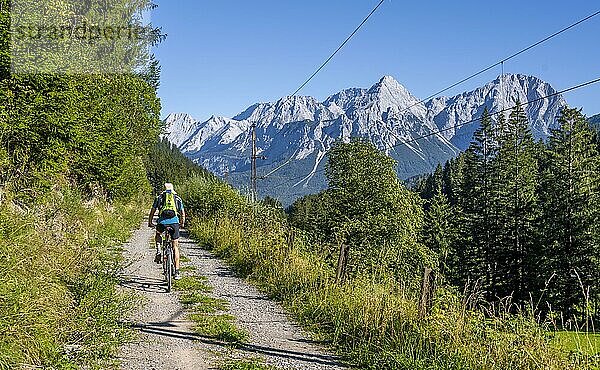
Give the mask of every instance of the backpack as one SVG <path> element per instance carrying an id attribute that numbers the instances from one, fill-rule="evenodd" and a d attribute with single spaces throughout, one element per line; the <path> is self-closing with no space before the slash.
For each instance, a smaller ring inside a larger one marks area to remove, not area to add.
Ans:
<path id="1" fill-rule="evenodd" d="M 161 196 L 161 206 L 159 216 L 164 219 L 169 219 L 175 217 L 177 214 L 177 206 L 175 196 L 172 192 L 164 192 Z"/>

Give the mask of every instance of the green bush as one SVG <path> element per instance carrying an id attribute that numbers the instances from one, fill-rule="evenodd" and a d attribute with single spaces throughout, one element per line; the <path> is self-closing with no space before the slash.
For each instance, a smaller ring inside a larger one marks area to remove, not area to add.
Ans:
<path id="1" fill-rule="evenodd" d="M 40 366 L 48 368 L 73 368 L 85 365 L 104 366 L 119 344 L 130 335 L 121 322 L 133 302 L 133 297 L 116 292 L 117 275 L 122 265 L 119 246 L 129 237 L 131 229 L 138 225 L 141 216 L 137 210 L 141 200 L 110 204 L 103 201 L 83 199 L 78 192 L 67 189 L 53 190 L 49 197 L 49 202 L 24 209 L 9 200 L 0 204 L 0 368 L 14 368 L 18 366 Z"/>
<path id="2" fill-rule="evenodd" d="M 191 229 L 194 237 L 203 245 L 226 259 L 237 272 L 254 282 L 271 297 L 278 299 L 291 311 L 302 324 L 330 343 L 352 364 L 363 368 L 378 369 L 531 369 L 539 368 L 556 369 L 575 368 L 575 363 L 569 360 L 566 352 L 553 345 L 547 332 L 528 316 L 498 312 L 484 315 L 483 311 L 470 309 L 470 303 L 461 299 L 459 293 L 444 287 L 437 290 L 431 314 L 422 320 L 418 313 L 418 294 L 412 281 L 405 282 L 392 274 L 362 274 L 341 285 L 335 283 L 335 272 L 319 249 L 309 248 L 302 237 L 289 238 L 293 232 L 282 218 L 266 206 L 246 204 L 244 198 L 232 191 L 225 185 L 196 181 L 193 186 L 204 186 L 204 189 L 190 189 L 194 196 L 188 198 L 188 208 L 202 210 L 197 212 Z M 221 190 L 212 199 L 212 190 L 216 188 Z"/>
<path id="3" fill-rule="evenodd" d="M 76 186 L 89 194 L 124 200 L 136 195 L 143 188 L 147 189 L 148 183 L 143 160 L 156 141 L 160 130 L 160 102 L 157 96 L 156 80 L 159 76 L 155 61 L 147 52 L 146 46 L 163 41 L 159 30 L 150 30 L 150 38 L 127 50 L 128 56 L 136 62 L 136 71 L 122 74 L 22 74 L 10 73 L 10 38 L 11 0 L 0 0 L 0 186 L 13 190 L 14 195 L 24 202 L 43 201 L 44 195 L 54 187 L 57 180 L 68 178 L 71 186 Z M 132 3 L 115 1 L 105 15 L 133 25 L 139 25 L 141 13 L 153 7 L 147 0 Z M 59 0 L 57 7 L 47 9 L 49 16 L 64 8 Z"/>

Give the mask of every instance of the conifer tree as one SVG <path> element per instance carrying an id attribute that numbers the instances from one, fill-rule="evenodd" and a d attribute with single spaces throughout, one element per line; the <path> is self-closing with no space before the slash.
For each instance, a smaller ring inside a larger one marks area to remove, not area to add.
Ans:
<path id="1" fill-rule="evenodd" d="M 529 284 L 532 276 L 536 274 L 534 250 L 536 239 L 535 222 L 538 216 L 536 187 L 538 183 L 536 146 L 523 108 L 518 101 L 516 106 L 510 115 L 506 124 L 499 126 L 498 147 L 498 152 L 495 165 L 498 188 L 494 201 L 497 208 L 495 216 L 498 222 L 498 228 L 494 262 L 494 294 L 500 298 L 511 295 L 516 302 L 523 302 L 529 299 L 529 293 L 536 289 Z"/>
<path id="2" fill-rule="evenodd" d="M 423 187 L 420 193 L 422 198 L 427 200 L 431 199 L 443 191 L 443 170 L 441 164 L 438 164 L 434 172 L 423 180 Z M 427 202 L 426 207 L 430 206 Z"/>
<path id="3" fill-rule="evenodd" d="M 582 290 L 590 286 L 597 289 L 599 276 L 598 253 L 599 240 L 598 235 L 600 171 L 600 156 L 594 141 L 594 133 L 586 121 L 580 110 L 564 108 L 559 119 L 561 127 L 553 131 L 544 160 L 542 171 L 542 181 L 540 189 L 543 213 L 540 224 L 543 246 L 542 255 L 546 256 L 544 267 L 545 278 L 549 279 L 553 275 L 546 299 L 554 308 L 570 315 L 573 308 L 584 303 L 584 296 Z"/>
<path id="4" fill-rule="evenodd" d="M 449 201 L 452 206 L 459 204 L 461 199 L 461 191 L 464 173 L 465 159 L 464 155 L 461 155 L 456 158 L 449 160 L 444 166 L 442 174 L 442 192 L 447 196 Z"/>
<path id="5" fill-rule="evenodd" d="M 492 184 L 492 162 L 496 154 L 496 142 L 491 117 L 486 107 L 483 113 L 480 126 L 476 131 L 471 144 L 464 156 L 465 160 L 464 180 L 462 184 L 461 204 L 463 217 L 462 238 L 465 250 L 464 262 L 460 265 L 467 269 L 465 277 L 471 280 L 480 280 L 486 290 L 490 289 L 492 277 L 492 261 L 493 235 L 497 228 L 491 214 L 493 193 Z"/>
<path id="6" fill-rule="evenodd" d="M 437 254 L 441 273 L 453 278 L 456 274 L 456 269 L 459 265 L 456 261 L 456 255 L 452 249 L 456 234 L 455 227 L 452 217 L 453 213 L 446 196 L 442 194 L 440 188 L 429 202 L 428 209 L 426 213 L 422 235 L 423 242 L 429 249 Z"/>

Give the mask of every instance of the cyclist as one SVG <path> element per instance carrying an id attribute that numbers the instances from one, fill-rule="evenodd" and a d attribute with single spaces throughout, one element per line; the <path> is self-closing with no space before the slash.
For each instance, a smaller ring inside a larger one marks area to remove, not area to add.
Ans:
<path id="1" fill-rule="evenodd" d="M 174 279 L 179 279 L 179 263 L 180 255 L 178 245 L 178 240 L 180 236 L 179 228 L 185 226 L 185 211 L 183 202 L 174 190 L 174 186 L 170 183 L 165 183 L 165 191 L 156 197 L 149 215 L 148 224 L 149 227 L 154 227 L 153 220 L 155 214 L 157 210 L 159 211 L 155 239 L 157 251 L 155 262 L 161 264 L 161 253 L 160 248 L 162 244 L 162 234 L 165 230 L 169 230 L 173 241 L 173 246 L 175 254 L 175 274 Z"/>

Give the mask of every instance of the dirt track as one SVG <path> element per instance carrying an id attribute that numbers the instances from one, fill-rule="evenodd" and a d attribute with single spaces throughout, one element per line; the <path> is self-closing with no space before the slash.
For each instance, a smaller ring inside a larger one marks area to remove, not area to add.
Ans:
<path id="1" fill-rule="evenodd" d="M 207 277 L 209 285 L 214 286 L 213 297 L 223 299 L 230 303 L 230 313 L 237 318 L 237 325 L 250 333 L 249 342 L 234 349 L 228 348 L 211 339 L 200 336 L 193 332 L 191 323 L 186 318 L 186 312 L 178 301 L 176 293 L 166 293 L 160 265 L 153 264 L 154 251 L 148 246 L 154 230 L 142 227 L 125 246 L 125 256 L 131 264 L 126 271 L 122 287 L 139 292 L 146 300 L 146 304 L 130 319 L 134 328 L 140 332 L 139 340 L 124 347 L 120 353 L 121 369 L 213 369 L 223 356 L 238 358 L 262 358 L 266 363 L 282 369 L 342 369 L 335 357 L 330 355 L 320 346 L 312 341 L 295 325 L 291 323 L 281 307 L 267 298 L 243 280 L 236 277 L 222 262 L 184 236 L 180 241 L 182 254 L 190 258 L 198 273 Z"/>

